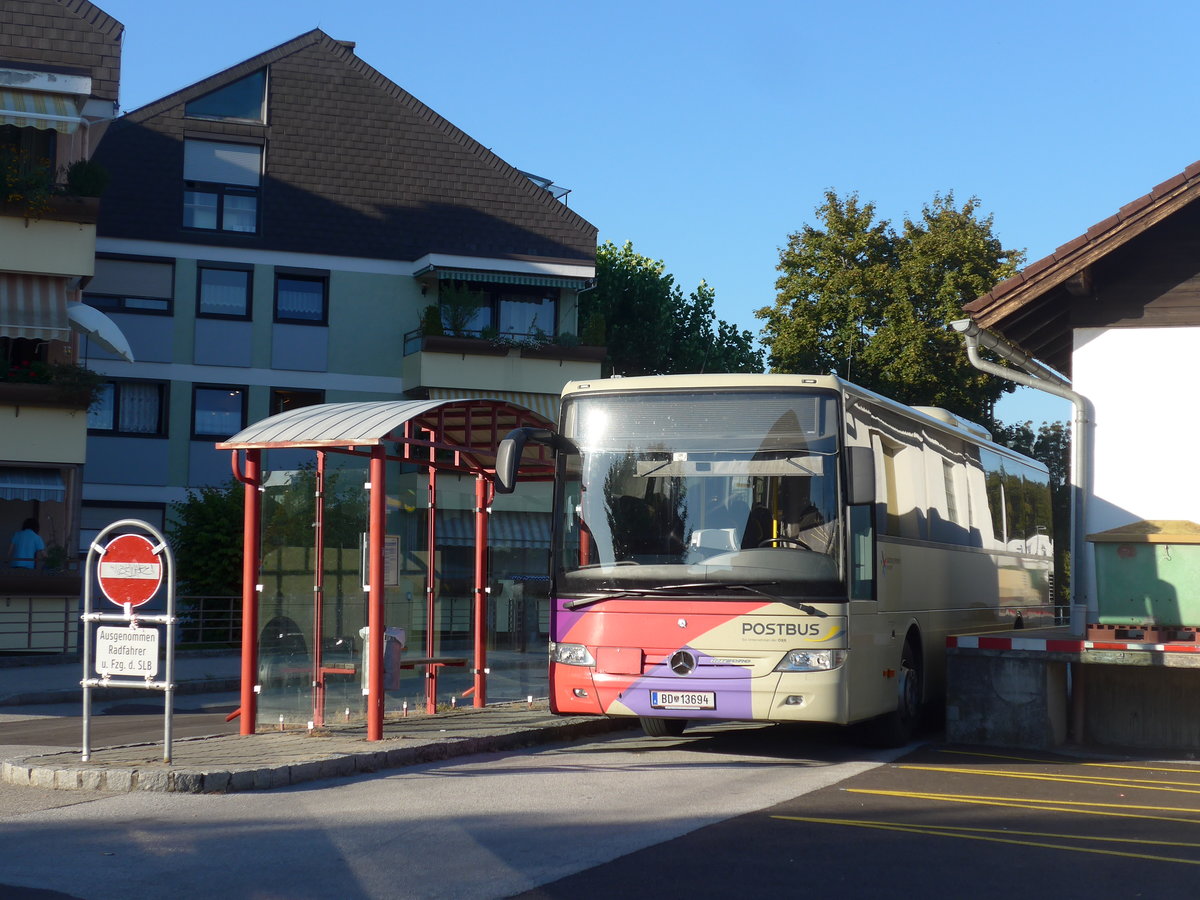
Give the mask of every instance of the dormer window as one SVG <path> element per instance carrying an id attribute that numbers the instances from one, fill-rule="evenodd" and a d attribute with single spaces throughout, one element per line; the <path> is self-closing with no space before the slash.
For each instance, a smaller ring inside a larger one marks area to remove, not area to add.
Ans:
<path id="1" fill-rule="evenodd" d="M 222 121 L 265 122 L 266 68 L 185 103 L 185 117 L 208 119 Z"/>
<path id="2" fill-rule="evenodd" d="M 263 148 L 259 145 L 190 140 L 186 140 L 184 148 L 184 205 L 183 224 L 186 228 L 246 233 L 256 233 L 258 224 L 258 202 L 262 168 Z"/>

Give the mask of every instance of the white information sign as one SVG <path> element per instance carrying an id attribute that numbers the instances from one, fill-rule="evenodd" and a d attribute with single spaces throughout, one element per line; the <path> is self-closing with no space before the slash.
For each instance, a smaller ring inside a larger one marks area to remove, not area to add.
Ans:
<path id="1" fill-rule="evenodd" d="M 155 628 L 131 628 L 101 626 L 97 628 L 96 643 L 95 670 L 100 675 L 120 675 L 142 677 L 152 677 L 158 674 L 159 648 L 159 631 Z"/>

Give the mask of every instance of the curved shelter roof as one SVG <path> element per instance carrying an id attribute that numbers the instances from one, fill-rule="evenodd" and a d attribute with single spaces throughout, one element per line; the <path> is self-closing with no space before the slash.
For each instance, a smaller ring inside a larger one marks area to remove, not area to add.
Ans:
<path id="1" fill-rule="evenodd" d="M 552 429 L 554 423 L 534 411 L 506 401 L 483 399 L 458 399 L 454 400 L 402 400 L 319 404 L 283 412 L 253 424 L 217 445 L 217 449 L 239 450 L 293 448 L 332 449 L 366 448 L 394 442 L 403 445 L 453 451 L 466 458 L 455 469 L 494 469 L 496 446 L 512 429 L 525 426 Z M 547 457 L 537 461 L 549 463 Z"/>

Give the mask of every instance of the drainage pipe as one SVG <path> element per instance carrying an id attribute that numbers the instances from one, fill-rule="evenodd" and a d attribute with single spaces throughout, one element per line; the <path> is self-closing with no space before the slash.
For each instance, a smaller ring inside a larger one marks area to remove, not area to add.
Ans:
<path id="1" fill-rule="evenodd" d="M 1072 390 L 1068 381 L 1016 348 L 980 327 L 971 319 L 953 321 L 950 326 L 964 338 L 969 361 L 977 369 L 1000 378 L 1063 398 L 1071 402 L 1074 408 L 1074 424 L 1072 436 L 1072 461 L 1070 475 L 1071 508 L 1070 529 L 1071 563 L 1071 634 L 1083 635 L 1087 624 L 1098 616 L 1098 606 L 1091 587 L 1090 566 L 1085 562 L 1086 497 L 1091 475 L 1089 462 L 1092 457 L 1092 405 L 1086 397 Z M 981 345 L 1018 368 L 1007 368 L 985 359 L 978 353 Z"/>

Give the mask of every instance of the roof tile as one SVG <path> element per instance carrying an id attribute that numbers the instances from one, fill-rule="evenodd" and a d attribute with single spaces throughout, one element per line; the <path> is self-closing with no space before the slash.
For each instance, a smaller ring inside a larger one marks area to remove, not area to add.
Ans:
<path id="1" fill-rule="evenodd" d="M 1120 217 L 1114 214 L 1097 223 L 1086 231 L 1086 236 L 1091 239 L 1110 230 L 1120 224 Z"/>

